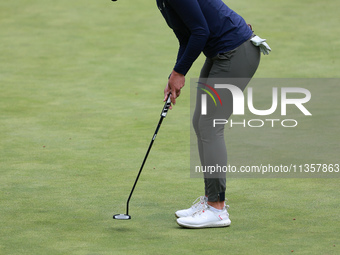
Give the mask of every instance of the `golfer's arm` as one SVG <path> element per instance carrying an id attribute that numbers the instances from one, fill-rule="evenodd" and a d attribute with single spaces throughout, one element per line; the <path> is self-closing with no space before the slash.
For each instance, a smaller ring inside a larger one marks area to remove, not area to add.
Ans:
<path id="1" fill-rule="evenodd" d="M 186 26 L 190 31 L 191 35 L 188 39 L 186 44 L 181 43 L 186 46 L 179 49 L 180 58 L 178 58 L 174 69 L 175 71 L 184 75 L 188 72 L 193 63 L 198 57 L 203 50 L 209 36 L 209 29 L 207 23 L 198 3 L 197 0 L 172 0 L 170 3 L 174 9 Z M 176 34 L 177 38 L 179 36 Z"/>

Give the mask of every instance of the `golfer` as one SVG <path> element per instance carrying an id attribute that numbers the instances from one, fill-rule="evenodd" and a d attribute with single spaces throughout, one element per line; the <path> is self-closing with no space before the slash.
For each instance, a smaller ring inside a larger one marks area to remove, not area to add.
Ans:
<path id="1" fill-rule="evenodd" d="M 268 54 L 270 49 L 264 40 L 255 35 L 242 17 L 232 10 L 220 0 L 157 0 L 157 5 L 168 25 L 173 31 L 179 42 L 179 48 L 176 62 L 164 90 L 164 101 L 169 95 L 174 106 L 185 83 L 185 76 L 202 51 L 207 58 L 201 70 L 199 86 L 203 86 L 216 78 L 234 79 L 232 84 L 243 90 L 257 69 L 260 61 L 260 53 Z M 209 101 L 207 108 L 211 111 L 206 115 L 201 115 L 201 94 L 203 90 L 197 89 L 196 108 L 193 119 L 193 124 L 198 140 L 198 150 L 202 166 L 227 166 L 227 153 L 223 135 L 224 128 L 223 124 L 213 129 L 211 119 L 228 119 L 232 113 L 232 100 L 231 93 L 220 95 L 224 107 L 209 107 Z M 199 197 L 189 209 L 179 210 L 174 214 L 178 217 L 177 222 L 180 226 L 189 228 L 226 227 L 231 223 L 225 202 L 226 180 L 226 174 L 211 175 L 206 173 L 204 177 L 205 191 L 203 196 Z"/>

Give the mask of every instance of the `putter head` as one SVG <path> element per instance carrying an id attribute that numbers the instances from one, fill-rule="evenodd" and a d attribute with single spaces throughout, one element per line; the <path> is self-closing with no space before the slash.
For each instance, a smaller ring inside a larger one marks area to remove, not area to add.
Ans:
<path id="1" fill-rule="evenodd" d="M 127 220 L 131 219 L 131 216 L 126 214 L 117 214 L 113 216 L 113 219 L 123 220 Z"/>

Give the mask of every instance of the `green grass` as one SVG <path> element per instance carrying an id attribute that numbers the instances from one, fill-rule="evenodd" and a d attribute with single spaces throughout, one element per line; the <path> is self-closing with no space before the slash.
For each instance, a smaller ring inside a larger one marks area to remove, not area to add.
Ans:
<path id="1" fill-rule="evenodd" d="M 189 77 L 197 77 L 204 58 L 200 57 L 187 75 L 187 85 L 173 110 L 168 115 L 159 133 L 130 204 L 132 221 L 112 221 L 112 214 L 125 213 L 125 203 L 158 120 L 162 104 L 162 93 L 177 50 L 177 40 L 166 25 L 154 2 L 140 1 L 65 1 L 18 0 L 0 2 L 0 193 L 0 254 L 214 254 L 218 253 L 239 254 L 292 254 L 339 254 L 339 179 L 227 179 L 227 186 L 232 226 L 225 229 L 188 230 L 179 228 L 175 222 L 174 211 L 189 205 L 203 190 L 202 180 L 189 178 L 189 125 Z M 262 59 L 256 78 L 339 78 L 340 36 L 337 22 L 339 1 L 241 1 L 232 0 L 227 4 L 243 15 L 261 37 L 267 39 L 274 52 Z M 300 146 L 307 144 L 306 152 L 301 153 L 302 159 L 310 159 L 308 151 L 324 160 L 338 160 L 338 111 L 329 106 L 336 106 L 337 93 L 329 90 L 320 96 L 316 89 L 315 119 L 305 123 L 312 132 L 310 137 L 299 130 Z M 274 133 L 272 142 L 262 143 L 258 141 L 258 135 L 244 134 L 249 139 L 247 143 L 257 149 L 253 159 L 269 150 L 270 145 L 282 143 L 287 137 Z M 281 162 L 280 156 L 297 157 L 290 152 L 270 150 L 272 159 Z M 235 157 L 242 157 L 243 142 L 229 151 Z M 314 120 L 324 121 L 324 127 L 315 126 Z M 319 99 L 329 98 L 328 103 Z M 333 114 L 325 113 L 332 108 Z M 297 134 L 288 134 L 294 139 Z"/>

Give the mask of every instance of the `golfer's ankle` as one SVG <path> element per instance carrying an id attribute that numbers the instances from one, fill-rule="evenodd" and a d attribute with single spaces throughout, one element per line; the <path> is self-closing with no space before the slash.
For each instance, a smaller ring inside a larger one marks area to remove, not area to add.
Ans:
<path id="1" fill-rule="evenodd" d="M 209 201 L 207 202 L 208 204 L 209 205 L 219 210 L 222 210 L 223 209 L 225 205 L 224 201 L 211 202 Z"/>

